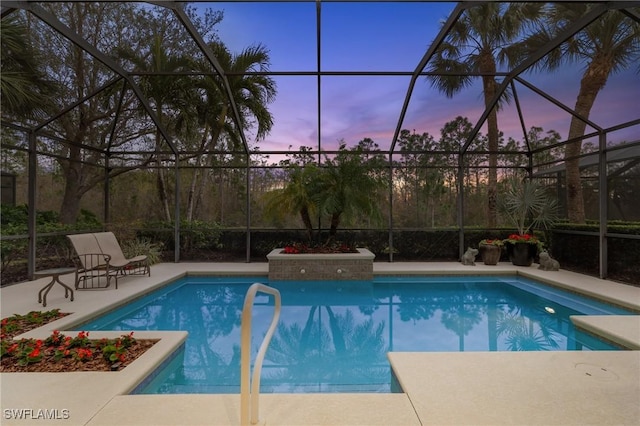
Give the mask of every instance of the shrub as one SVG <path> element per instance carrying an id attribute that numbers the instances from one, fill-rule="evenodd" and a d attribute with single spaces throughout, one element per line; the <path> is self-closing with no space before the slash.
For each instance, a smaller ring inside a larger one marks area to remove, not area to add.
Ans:
<path id="1" fill-rule="evenodd" d="M 154 243 L 150 240 L 145 238 L 137 239 L 125 240 L 121 242 L 123 253 L 126 257 L 130 258 L 142 254 L 147 255 L 148 260 L 150 265 L 158 263 L 161 261 L 161 243 Z"/>

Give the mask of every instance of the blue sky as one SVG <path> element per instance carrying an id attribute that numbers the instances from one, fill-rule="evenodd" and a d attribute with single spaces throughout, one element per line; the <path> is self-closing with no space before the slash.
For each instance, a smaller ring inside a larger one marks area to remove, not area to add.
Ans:
<path id="1" fill-rule="evenodd" d="M 324 2 L 322 6 L 322 46 L 321 67 L 322 71 L 413 71 L 456 3 L 404 3 Z M 316 2 L 286 2 L 264 3 L 237 2 L 201 4 L 197 7 L 209 7 L 224 11 L 224 19 L 219 28 L 219 35 L 231 50 L 236 52 L 250 45 L 260 43 L 270 50 L 272 71 L 316 71 L 318 66 L 316 55 Z M 344 139 L 350 146 L 369 136 L 384 149 L 388 148 L 397 124 L 410 79 L 404 76 L 324 76 L 321 85 L 321 141 L 323 149 L 335 149 L 339 140 Z M 302 145 L 317 147 L 318 132 L 317 109 L 317 78 L 313 76 L 275 76 L 279 94 L 270 109 L 274 115 L 274 128 L 264 141 L 250 142 L 262 150 L 287 150 L 290 145 L 295 149 Z M 451 100 L 434 90 L 426 79 L 420 78 L 417 83 L 402 128 L 429 133 L 438 138 L 444 124 L 459 115 L 466 116 L 474 123 L 483 111 L 481 90 L 478 84 L 465 90 Z M 640 78 L 633 68 L 610 78 L 606 88 L 600 93 L 590 117 L 605 128 L 640 116 Z M 526 127 L 539 126 L 547 130 L 554 129 L 566 138 L 570 119 L 566 113 L 523 87 L 518 87 L 518 94 L 524 109 Z M 525 78 L 572 108 L 578 91 L 581 72 L 580 66 L 572 66 L 551 74 L 531 73 Z M 499 115 L 499 127 L 508 136 L 523 139 L 513 105 Z M 640 125 L 611 135 L 611 140 L 640 140 Z"/>

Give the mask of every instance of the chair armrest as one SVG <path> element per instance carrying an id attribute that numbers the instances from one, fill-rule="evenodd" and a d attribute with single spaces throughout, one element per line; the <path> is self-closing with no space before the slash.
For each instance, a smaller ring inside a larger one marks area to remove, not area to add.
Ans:
<path id="1" fill-rule="evenodd" d="M 100 253 L 86 253 L 77 256 L 73 259 L 79 271 L 88 271 L 96 269 L 109 269 L 109 263 L 111 259 L 111 256 L 106 254 Z"/>

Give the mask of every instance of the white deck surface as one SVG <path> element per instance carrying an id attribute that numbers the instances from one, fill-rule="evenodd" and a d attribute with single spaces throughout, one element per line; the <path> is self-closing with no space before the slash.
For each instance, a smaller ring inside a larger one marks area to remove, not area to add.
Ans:
<path id="1" fill-rule="evenodd" d="M 279 425 L 406 425 L 589 424 L 640 424 L 640 351 L 554 352 L 392 353 L 388 355 L 404 394 L 263 394 L 260 400 L 260 424 Z M 186 335 L 180 332 L 136 332 L 136 338 L 162 337 L 161 342 L 121 372 L 89 373 L 0 373 L 1 425 L 37 425 L 239 425 L 239 395 L 127 395 L 136 384 L 166 358 Z M 267 263 L 166 263 L 152 266 L 151 277 L 128 277 L 120 280 L 119 290 L 76 291 L 73 303 L 65 299 L 62 287 L 55 285 L 47 297 L 48 306 L 44 309 L 37 301 L 37 293 L 47 282 L 47 278 L 1 288 L 1 317 L 57 308 L 74 313 L 24 336 L 45 337 L 53 330 L 72 330 L 76 324 L 135 296 L 149 291 L 185 274 L 267 274 Z M 374 263 L 375 274 L 432 274 L 517 273 L 605 299 L 640 311 L 640 288 L 564 271 L 540 271 L 535 267 L 515 267 L 510 264 L 466 266 L 453 263 Z M 580 326 L 636 349 L 640 348 L 640 316 L 582 317 Z M 20 409 L 31 410 L 30 418 L 21 420 L 14 418 Z M 34 419 L 45 410 L 59 419 Z M 91 337 L 100 337 L 115 332 L 92 332 Z M 71 285 L 72 276 L 62 276 L 63 281 Z"/>

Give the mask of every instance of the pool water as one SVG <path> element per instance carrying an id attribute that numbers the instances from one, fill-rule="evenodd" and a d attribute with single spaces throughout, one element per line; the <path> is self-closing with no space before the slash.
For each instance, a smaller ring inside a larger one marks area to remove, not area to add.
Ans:
<path id="1" fill-rule="evenodd" d="M 612 350 L 617 348 L 573 328 L 569 315 L 630 314 L 625 310 L 517 277 L 377 277 L 367 282 L 269 282 L 266 277 L 186 277 L 82 326 L 82 330 L 187 330 L 189 336 L 183 349 L 137 392 L 146 393 L 239 393 L 240 317 L 246 291 L 254 281 L 270 285 L 281 291 L 282 307 L 280 322 L 265 357 L 260 392 L 390 392 L 391 374 L 386 355 L 388 351 L 469 351 Z M 252 350 L 255 355 L 273 315 L 273 298 L 259 294 L 256 298 L 253 311 Z"/>

